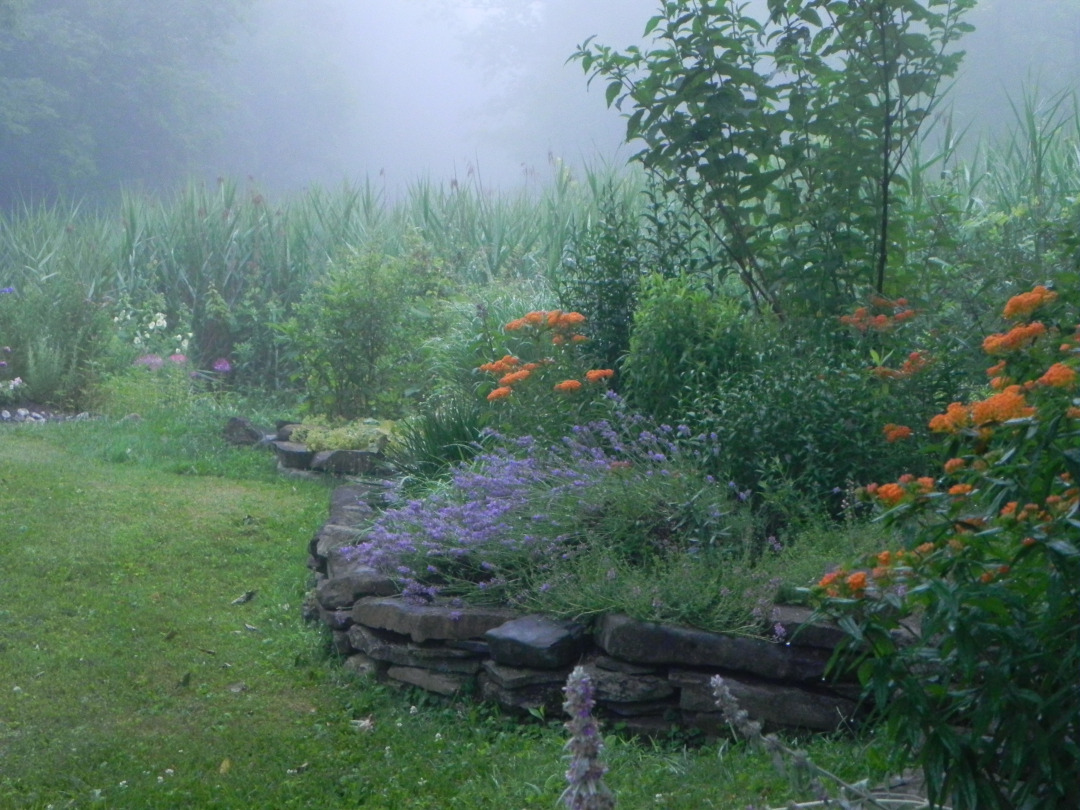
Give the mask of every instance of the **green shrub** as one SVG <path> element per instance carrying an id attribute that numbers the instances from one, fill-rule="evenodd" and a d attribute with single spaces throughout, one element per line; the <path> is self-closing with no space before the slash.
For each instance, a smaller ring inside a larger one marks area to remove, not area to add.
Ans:
<path id="1" fill-rule="evenodd" d="M 728 374 L 748 370 L 754 364 L 749 334 L 756 325 L 744 316 L 738 301 L 715 295 L 692 279 L 651 275 L 643 281 L 640 305 L 635 313 L 629 354 L 623 366 L 625 394 L 633 405 L 659 420 L 682 419 L 680 412 L 690 390 L 705 392 L 713 388 Z"/>
<path id="2" fill-rule="evenodd" d="M 292 440 L 306 444 L 309 449 L 317 452 L 333 450 L 361 450 L 379 453 L 386 448 L 394 428 L 392 423 L 381 423 L 373 419 L 366 419 L 361 421 L 354 421 L 338 426 L 330 426 L 321 424 L 305 423 L 297 427 L 292 434 Z"/>
<path id="3" fill-rule="evenodd" d="M 407 397 L 416 396 L 425 390 L 426 376 L 419 362 L 422 341 L 437 330 L 439 308 L 437 268 L 428 265 L 422 253 L 402 259 L 370 252 L 353 254 L 338 262 L 304 295 L 293 317 L 279 328 L 283 344 L 296 358 L 309 409 L 343 419 L 380 413 L 391 417 L 400 411 Z"/>
<path id="4" fill-rule="evenodd" d="M 608 183 L 604 194 L 599 201 L 599 213 L 589 221 L 571 238 L 557 278 L 559 300 L 562 308 L 581 312 L 589 320 L 591 341 L 589 351 L 599 365 L 615 369 L 629 350 L 631 325 L 638 295 L 638 286 L 645 267 L 640 217 L 637 210 L 622 204 L 612 184 Z"/>
<path id="5" fill-rule="evenodd" d="M 94 376 L 94 365 L 106 355 L 112 327 L 104 307 L 89 298 L 87 290 L 77 282 L 54 276 L 36 280 L 27 275 L 19 286 L 10 286 L 0 297 L 0 342 L 11 351 L 4 353 L 5 377 L 20 377 L 26 385 L 21 394 L 42 404 L 69 407 L 81 406 Z"/>

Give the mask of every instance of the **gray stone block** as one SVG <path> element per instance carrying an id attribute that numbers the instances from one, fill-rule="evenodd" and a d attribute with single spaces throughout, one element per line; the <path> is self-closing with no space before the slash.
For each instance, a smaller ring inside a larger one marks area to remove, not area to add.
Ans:
<path id="1" fill-rule="evenodd" d="M 492 658 L 499 663 L 529 668 L 550 669 L 564 668 L 579 659 L 585 647 L 585 628 L 578 624 L 561 622 L 539 615 L 529 615 L 511 620 L 487 632 L 484 637 L 489 645 Z"/>

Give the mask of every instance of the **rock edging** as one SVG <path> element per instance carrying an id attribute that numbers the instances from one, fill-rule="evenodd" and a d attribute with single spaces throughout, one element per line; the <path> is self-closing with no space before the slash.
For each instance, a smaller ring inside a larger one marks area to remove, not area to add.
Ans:
<path id="1" fill-rule="evenodd" d="M 679 728 L 721 732 L 727 728 L 713 700 L 708 678 L 720 673 L 749 714 L 769 727 L 832 731 L 849 723 L 857 715 L 857 685 L 829 683 L 824 677 L 827 662 L 843 634 L 837 627 L 809 623 L 809 609 L 780 606 L 774 617 L 788 643 L 708 632 L 686 627 L 641 621 L 613 613 L 599 618 L 592 627 L 539 615 L 522 615 L 506 609 L 412 604 L 400 596 L 393 580 L 348 558 L 341 550 L 358 542 L 382 488 L 356 481 L 333 490 L 329 517 L 309 542 L 309 566 L 315 573 L 316 586 L 304 608 L 306 616 L 327 626 L 348 669 L 447 696 L 469 696 L 494 702 L 510 712 L 561 712 L 565 680 L 573 667 L 582 664 L 595 682 L 599 712 L 633 732 L 651 734 Z"/>

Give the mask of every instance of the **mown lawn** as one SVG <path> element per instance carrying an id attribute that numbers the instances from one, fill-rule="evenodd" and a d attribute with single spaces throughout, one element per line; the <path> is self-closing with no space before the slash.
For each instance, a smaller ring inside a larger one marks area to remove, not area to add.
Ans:
<path id="1" fill-rule="evenodd" d="M 302 624 L 299 609 L 307 583 L 306 542 L 325 514 L 329 488 L 323 483 L 243 474 L 214 477 L 177 474 L 175 464 L 119 463 L 98 450 L 105 429 L 99 424 L 0 428 L 0 808 L 485 808 L 554 807 L 563 788 L 562 730 L 557 721 L 521 723 L 482 706 L 448 703 L 349 677 L 330 653 L 324 632 Z M 686 747 L 677 741 L 649 744 L 609 739 L 610 782 L 624 807 L 700 808 L 784 803 L 789 793 L 763 758 L 731 743 Z M 815 760 L 856 777 L 867 768 L 867 748 L 858 742 L 821 740 L 810 744 Z M 122 443 L 124 427 L 114 426 L 108 447 Z M 256 596 L 240 605 L 232 602 L 250 590 Z M 240 472 L 251 467 L 250 457 L 234 465 Z"/>

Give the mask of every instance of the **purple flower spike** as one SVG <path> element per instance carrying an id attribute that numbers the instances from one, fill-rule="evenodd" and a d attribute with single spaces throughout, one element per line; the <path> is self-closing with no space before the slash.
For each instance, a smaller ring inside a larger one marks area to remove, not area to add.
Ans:
<path id="1" fill-rule="evenodd" d="M 0 294 L 12 294 L 16 292 L 14 287 L 9 286 L 2 289 L 0 289 Z"/>
<path id="2" fill-rule="evenodd" d="M 571 810 L 613 810 L 616 805 L 615 797 L 602 780 L 607 770 L 601 759 L 604 744 L 597 723 L 592 714 L 595 701 L 593 684 L 583 667 L 576 667 L 568 678 L 564 691 L 566 698 L 564 709 L 571 719 L 565 725 L 572 735 L 565 748 L 569 751 L 570 764 L 566 774 L 568 786 L 561 797 L 561 802 Z"/>
<path id="3" fill-rule="evenodd" d="M 226 358 L 219 358 L 213 362 L 212 368 L 216 372 L 226 374 L 232 371 L 231 363 Z"/>

